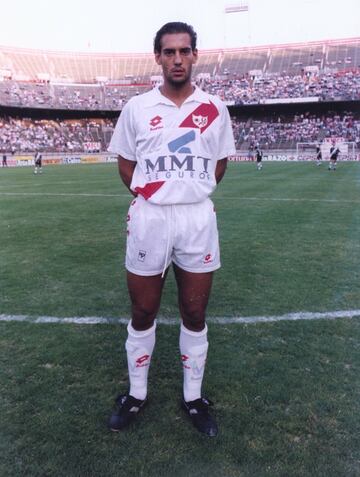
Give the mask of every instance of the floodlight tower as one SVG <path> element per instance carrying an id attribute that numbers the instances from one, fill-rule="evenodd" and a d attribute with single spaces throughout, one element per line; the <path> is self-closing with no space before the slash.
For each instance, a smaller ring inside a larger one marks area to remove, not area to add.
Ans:
<path id="1" fill-rule="evenodd" d="M 240 0 L 235 3 L 226 5 L 224 9 L 224 48 L 228 47 L 228 34 L 236 34 L 235 38 L 239 44 L 230 46 L 240 46 L 240 44 L 247 44 L 251 43 L 250 21 L 249 12 L 249 0 Z"/>

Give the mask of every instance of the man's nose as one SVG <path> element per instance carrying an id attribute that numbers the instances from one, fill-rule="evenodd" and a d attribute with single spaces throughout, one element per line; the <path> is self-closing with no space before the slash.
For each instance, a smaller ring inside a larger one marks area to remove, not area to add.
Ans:
<path id="1" fill-rule="evenodd" d="M 175 54 L 174 63 L 177 64 L 177 65 L 182 63 L 182 58 L 180 52 L 176 52 Z"/>

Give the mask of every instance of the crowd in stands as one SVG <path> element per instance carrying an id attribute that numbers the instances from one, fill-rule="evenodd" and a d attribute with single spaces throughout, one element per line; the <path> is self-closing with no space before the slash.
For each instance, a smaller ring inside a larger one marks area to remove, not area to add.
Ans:
<path id="1" fill-rule="evenodd" d="M 3 117 L 0 121 L 0 151 L 20 153 L 31 153 L 36 150 L 43 152 L 62 152 L 69 153 L 106 151 L 116 120 L 106 119 L 89 119 L 56 121 L 52 120 L 38 120 L 9 118 Z M 248 150 L 257 145 L 264 149 L 295 149 L 298 142 L 320 142 L 332 137 L 341 138 L 348 142 L 355 142 L 360 149 L 360 118 L 351 113 L 340 115 L 335 114 L 317 115 L 309 114 L 295 115 L 291 117 L 280 116 L 270 119 L 263 118 L 259 120 L 254 118 L 243 120 L 232 118 L 234 134 L 238 150 Z"/>
<path id="2" fill-rule="evenodd" d="M 360 71 L 352 70 L 343 72 L 315 74 L 311 73 L 300 75 L 291 76 L 287 75 L 276 75 L 261 77 L 253 77 L 246 75 L 240 78 L 235 78 L 223 80 L 202 80 L 200 86 L 209 93 L 217 95 L 223 100 L 236 105 L 247 104 L 260 104 L 265 102 L 270 99 L 274 99 L 279 100 L 291 98 L 319 98 L 320 101 L 353 100 L 360 100 Z"/>
<path id="3" fill-rule="evenodd" d="M 135 84 L 131 85 L 100 85 L 92 84 L 88 85 L 72 84 L 55 84 L 40 82 L 19 82 L 7 80 L 0 82 L 0 105 L 9 106 L 35 108 L 45 108 L 69 110 L 121 110 L 126 101 L 132 96 L 151 89 L 151 84 L 139 85 Z"/>
<path id="4" fill-rule="evenodd" d="M 72 153 L 88 151 L 99 152 L 106 150 L 107 145 L 111 136 L 114 125 L 112 120 L 108 119 L 97 119 L 65 120 L 61 121 L 49 120 L 18 119 L 6 117 L 0 118 L 0 151 L 18 153 L 30 153 L 34 151 L 47 152 L 63 152 Z"/>
<path id="5" fill-rule="evenodd" d="M 149 91 L 161 78 L 153 68 L 153 57 L 148 55 L 131 58 L 127 55 L 114 58 L 96 58 L 80 56 L 78 61 L 67 61 L 67 57 L 47 52 L 45 56 L 47 66 L 40 77 L 32 62 L 39 64 L 28 52 L 4 50 L 0 57 L 4 63 L 0 71 L 0 106 L 22 108 L 21 117 L 7 116 L 0 112 L 0 152 L 26 153 L 43 152 L 76 153 L 106 151 L 116 120 L 108 119 L 56 120 L 23 118 L 25 108 L 77 111 L 89 111 L 86 115 L 91 118 L 92 112 L 120 111 L 131 97 Z M 238 106 L 236 114 L 243 115 L 242 110 L 266 110 L 267 107 L 241 108 L 242 105 L 260 105 L 272 103 L 291 103 L 357 101 L 348 107 L 353 111 L 360 101 L 360 66 L 359 61 L 360 39 L 344 41 L 288 46 L 283 49 L 267 47 L 253 50 L 225 51 L 207 51 L 202 62 L 199 58 L 196 84 L 205 91 L 218 96 L 230 106 Z M 252 150 L 258 144 L 263 150 L 280 149 L 294 149 L 299 142 L 319 142 L 334 137 L 355 143 L 360 151 L 360 112 L 290 114 L 292 106 L 286 106 L 288 113 L 259 119 L 257 114 L 232 118 L 234 134 L 238 151 Z M 321 104 L 316 110 L 322 110 L 328 104 Z M 56 116 L 66 116 L 59 111 Z M 104 76 L 97 76 L 100 70 Z"/>
<path id="6" fill-rule="evenodd" d="M 28 82 L 23 82 L 5 81 L 0 83 L 0 104 L 7 106 L 38 108 L 65 109 L 66 110 L 121 110 L 125 97 L 115 88 L 113 88 L 113 95 L 108 92 L 105 88 L 98 85 L 74 85 Z"/>
<path id="7" fill-rule="evenodd" d="M 233 119 L 233 128 L 237 149 L 252 149 L 255 145 L 259 145 L 264 149 L 295 149 L 298 142 L 320 142 L 334 137 L 341 138 L 346 142 L 355 142 L 358 148 L 360 147 L 360 118 L 354 118 L 353 113 L 346 113 L 340 116 L 336 114 L 319 115 L 309 114 L 294 115 L 292 118 L 278 116 L 276 119 L 260 119 L 262 120 L 250 119 L 244 121 Z"/>
<path id="8" fill-rule="evenodd" d="M 300 75 L 291 76 L 287 74 L 266 76 L 252 76 L 248 75 L 205 79 L 198 80 L 198 85 L 209 93 L 217 95 L 230 104 L 240 105 L 245 104 L 259 104 L 274 100 L 280 103 L 291 98 L 316 98 L 320 101 L 355 100 L 360 100 L 360 69 L 353 69 L 348 71 L 336 72 L 305 73 Z M 93 84 L 89 85 L 15 82 L 10 80 L 0 81 L 0 104 L 8 106 L 80 110 L 121 110 L 123 106 L 130 97 L 147 91 L 152 87 L 150 83 L 142 84 Z"/>

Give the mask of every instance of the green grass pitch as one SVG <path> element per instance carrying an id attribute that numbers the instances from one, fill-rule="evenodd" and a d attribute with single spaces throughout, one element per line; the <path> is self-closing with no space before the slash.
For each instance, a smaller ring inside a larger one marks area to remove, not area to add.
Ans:
<path id="1" fill-rule="evenodd" d="M 0 321 L 0 476 L 246 476 L 360 476 L 360 320 L 341 318 L 337 319 L 243 324 L 209 324 L 209 354 L 203 392 L 215 401 L 220 433 L 215 440 L 197 434 L 179 408 L 182 380 L 178 347 L 178 326 L 160 325 L 150 374 L 149 405 L 126 432 L 114 435 L 106 430 L 106 422 L 115 395 L 127 385 L 124 324 L 86 325 Z M 254 163 L 229 164 L 228 172 L 213 197 L 218 214 L 223 268 L 216 273 L 207 315 L 212 318 L 281 316 L 293 312 L 325 312 L 360 310 L 360 163 L 340 163 L 335 173 L 313 163 L 264 163 L 263 171 L 257 171 Z M 131 197 L 119 180 L 116 165 L 47 166 L 42 175 L 33 175 L 31 168 L 0 169 L 0 316 L 129 317 L 129 304 L 123 267 L 127 209 Z M 178 319 L 176 288 L 170 272 L 164 292 L 160 315 L 174 321 Z"/>

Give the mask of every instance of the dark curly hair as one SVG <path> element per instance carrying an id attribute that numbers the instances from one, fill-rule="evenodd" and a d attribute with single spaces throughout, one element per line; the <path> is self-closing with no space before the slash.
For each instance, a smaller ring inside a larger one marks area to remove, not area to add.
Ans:
<path id="1" fill-rule="evenodd" d="M 191 47 L 193 51 L 196 49 L 197 35 L 192 26 L 187 24 L 183 22 L 169 22 L 162 26 L 158 31 L 154 39 L 154 53 L 161 53 L 161 41 L 162 37 L 166 34 L 183 33 L 189 33 L 191 40 Z"/>

